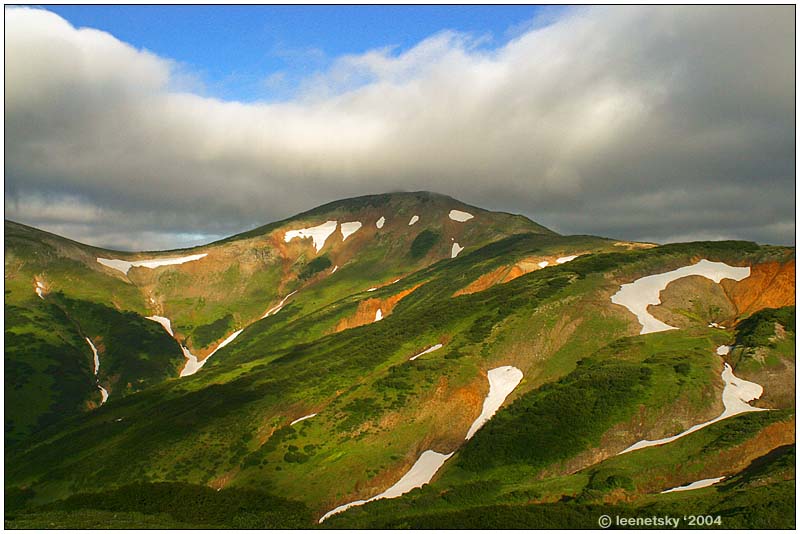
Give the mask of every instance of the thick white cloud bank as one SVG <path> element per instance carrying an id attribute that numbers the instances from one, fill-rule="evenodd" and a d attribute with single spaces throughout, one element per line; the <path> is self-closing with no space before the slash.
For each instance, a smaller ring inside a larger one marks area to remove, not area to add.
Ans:
<path id="1" fill-rule="evenodd" d="M 726 7 L 611 7 L 567 9 L 547 25 L 536 24 L 511 41 L 491 50 L 470 36 L 443 31 L 397 55 L 389 48 L 339 58 L 328 71 L 311 73 L 293 99 L 273 104 L 228 102 L 190 92 L 189 77 L 175 62 L 135 48 L 101 31 L 75 28 L 56 15 L 41 9 L 5 8 L 6 217 L 96 244 L 150 249 L 199 242 L 285 217 L 332 199 L 393 190 L 434 190 L 486 208 L 520 212 L 559 231 L 661 241 L 699 237 L 732 237 L 790 244 L 794 239 L 794 19 L 792 7 Z"/>

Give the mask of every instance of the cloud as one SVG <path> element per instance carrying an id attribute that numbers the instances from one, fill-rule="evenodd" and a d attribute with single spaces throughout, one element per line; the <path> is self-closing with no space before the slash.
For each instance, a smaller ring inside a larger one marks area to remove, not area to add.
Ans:
<path id="1" fill-rule="evenodd" d="M 563 233 L 586 233 L 662 241 L 698 234 L 793 244 L 795 227 L 794 28 L 792 7 L 650 7 L 581 8 L 559 11 L 543 24 L 515 30 L 515 39 L 489 50 L 480 38 L 452 32 L 439 33 L 400 53 L 390 47 L 335 59 L 326 70 L 309 73 L 291 99 L 266 104 L 223 101 L 192 92 L 185 69 L 171 60 L 134 48 L 101 31 L 75 28 L 50 11 L 25 8 L 6 8 L 6 216 L 95 244 L 128 247 L 183 246 L 195 239 L 232 233 L 287 216 L 336 198 L 396 190 L 432 189 L 484 207 L 520 212 Z"/>

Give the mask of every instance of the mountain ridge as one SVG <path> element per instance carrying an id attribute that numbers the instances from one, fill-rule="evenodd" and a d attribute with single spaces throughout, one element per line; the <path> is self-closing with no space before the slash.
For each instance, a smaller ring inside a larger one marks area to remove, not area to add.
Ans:
<path id="1" fill-rule="evenodd" d="M 76 509 L 152 515 L 155 509 L 127 503 L 134 496 L 168 482 L 190 499 L 208 499 L 205 489 L 224 490 L 219 503 L 250 490 L 281 496 L 282 520 L 253 504 L 248 514 L 259 525 L 312 524 L 339 506 L 385 494 L 424 458 L 447 456 L 426 487 L 393 499 L 377 500 L 329 517 L 330 527 L 418 523 L 446 512 L 472 522 L 482 506 L 578 501 L 586 503 L 627 502 L 632 506 L 667 505 L 653 493 L 707 478 L 736 475 L 751 461 L 794 443 L 793 342 L 794 249 L 732 241 L 653 245 L 588 236 L 562 236 L 520 216 L 488 212 L 430 192 L 342 199 L 257 229 L 258 233 L 186 250 L 207 255 L 176 264 L 113 268 L 96 261 L 106 251 L 6 223 L 6 469 L 6 489 L 27 498 L 21 512 L 28 522 L 65 513 L 74 526 Z M 625 283 L 692 265 L 703 259 L 747 270 L 748 278 L 698 282 L 691 277 L 672 281 L 648 311 L 674 328 L 641 336 L 639 318 L 611 298 Z M 770 391 L 754 404 L 772 409 L 735 416 L 662 447 L 690 468 L 669 471 L 658 447 L 617 455 L 635 442 L 675 434 L 716 417 L 725 383 L 721 377 L 724 366 Z M 497 370 L 514 368 L 521 378 L 497 403 L 498 411 L 474 433 Z M 243 516 L 221 514 L 214 516 L 172 515 L 161 524 L 245 525 Z M 709 501 L 751 503 L 749 492 L 705 489 Z M 783 503 L 785 486 L 769 485 L 770 495 Z M 647 465 L 660 465 L 657 477 L 646 474 Z M 550 442 L 530 429 L 547 428 Z M 98 385 L 109 391 L 108 402 L 101 401 Z M 124 261 L 148 260 L 145 252 Z M 718 347 L 735 346 L 722 356 Z"/>

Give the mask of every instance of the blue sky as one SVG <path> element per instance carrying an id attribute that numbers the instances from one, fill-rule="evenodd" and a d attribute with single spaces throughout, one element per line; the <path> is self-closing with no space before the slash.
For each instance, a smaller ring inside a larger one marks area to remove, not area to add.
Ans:
<path id="1" fill-rule="evenodd" d="M 125 42 L 179 62 L 202 82 L 204 94 L 228 100 L 275 100 L 289 97 L 298 81 L 316 71 L 325 69 L 337 56 L 362 53 L 371 49 L 395 45 L 398 53 L 443 30 L 453 30 L 487 38 L 482 46 L 500 47 L 525 28 L 543 8 L 535 6 L 185 6 L 62 6 L 46 5 L 45 8 L 60 15 L 77 27 L 90 27 L 106 31 Z M 272 76 L 272 83 L 265 82 Z"/>

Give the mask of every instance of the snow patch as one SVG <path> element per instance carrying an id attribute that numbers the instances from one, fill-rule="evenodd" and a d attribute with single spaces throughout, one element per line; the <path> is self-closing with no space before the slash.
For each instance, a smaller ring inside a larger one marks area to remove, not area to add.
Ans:
<path id="1" fill-rule="evenodd" d="M 383 317 L 381 309 L 378 309 L 376 312 L 374 322 L 376 322 L 382 320 Z"/>
<path id="2" fill-rule="evenodd" d="M 710 322 L 707 326 L 711 328 L 724 329 L 722 330 L 726 329 L 725 327 L 715 322 Z"/>
<path id="3" fill-rule="evenodd" d="M 170 336 L 174 337 L 173 331 L 171 327 L 171 322 L 168 318 L 160 316 L 155 315 L 153 316 L 148 316 L 144 318 L 157 322 L 163 326 L 165 330 L 169 333 Z"/>
<path id="4" fill-rule="evenodd" d="M 713 478 L 700 480 L 687 485 L 681 486 L 666 490 L 661 492 L 663 494 L 667 493 L 693 490 L 708 487 L 713 485 L 719 482 L 725 478 L 725 476 Z"/>
<path id="5" fill-rule="evenodd" d="M 489 388 L 489 392 L 484 402 L 482 412 L 474 422 L 468 431 L 465 438 L 467 440 L 471 438 L 497 411 L 501 406 L 507 397 L 516 387 L 521 381 L 523 377 L 523 373 L 518 368 L 511 366 L 503 366 L 488 371 Z"/>
<path id="6" fill-rule="evenodd" d="M 716 352 L 718 355 L 723 356 L 729 354 L 731 347 L 726 345 L 722 345 L 718 347 L 717 346 Z"/>
<path id="7" fill-rule="evenodd" d="M 274 315 L 279 312 L 282 308 L 286 300 L 296 293 L 297 293 L 297 289 L 284 297 L 279 303 L 268 310 L 261 318 L 262 319 L 266 318 L 267 316 Z M 334 273 L 335 271 L 337 269 L 334 269 Z"/>
<path id="8" fill-rule="evenodd" d="M 362 223 L 357 221 L 353 222 L 348 222 L 340 224 L 340 229 L 342 236 L 342 240 L 343 242 L 351 235 L 357 231 L 362 227 Z"/>
<path id="9" fill-rule="evenodd" d="M 440 342 L 427 349 L 413 356 L 408 361 L 412 361 L 423 355 L 427 354 L 439 349 L 443 346 Z"/>
<path id="10" fill-rule="evenodd" d="M 464 247 L 461 247 L 458 243 L 454 243 L 452 244 L 451 253 L 451 258 L 456 258 L 459 253 L 463 250 L 464 250 Z"/>
<path id="11" fill-rule="evenodd" d="M 101 386 L 98 379 L 98 375 L 100 366 L 99 356 L 96 348 L 92 341 L 86 336 L 85 339 L 89 345 L 91 349 L 93 354 L 94 364 L 94 374 L 97 387 L 101 393 L 101 407 L 107 400 L 109 395 L 106 389 Z"/>
<path id="12" fill-rule="evenodd" d="M 332 270 L 330 274 L 334 274 L 338 269 L 338 265 L 335 265 Z"/>
<path id="13" fill-rule="evenodd" d="M 182 351 L 186 360 L 184 367 L 181 371 L 179 375 L 181 377 L 191 376 L 201 369 L 206 362 L 207 358 L 202 361 L 198 361 L 197 357 L 192 354 L 187 347 L 181 346 Z"/>
<path id="14" fill-rule="evenodd" d="M 469 220 L 475 217 L 470 213 L 454 209 L 449 212 L 449 219 L 459 222 L 464 222 Z"/>
<path id="15" fill-rule="evenodd" d="M 244 330 L 240 329 L 229 336 L 224 340 L 210 353 L 201 361 L 189 351 L 189 349 L 181 345 L 181 348 L 187 361 L 179 376 L 181 377 L 190 376 L 194 374 L 202 368 L 205 364 L 216 352 L 230 343 Z"/>
<path id="16" fill-rule="evenodd" d="M 419 220 L 419 216 L 415 215 L 413 215 L 408 224 L 409 226 L 413 225 Z"/>
<path id="17" fill-rule="evenodd" d="M 763 388 L 758 384 L 740 379 L 734 375 L 729 364 L 725 363 L 721 376 L 725 385 L 722 394 L 724 410 L 721 415 L 709 421 L 692 426 L 687 430 L 674 436 L 656 440 L 642 440 L 624 450 L 620 454 L 652 446 L 666 444 L 720 421 L 742 413 L 756 411 L 763 411 L 765 409 L 751 406 L 749 402 L 758 399 L 763 392 Z M 723 346 L 717 349 L 718 353 Z"/>
<path id="18" fill-rule="evenodd" d="M 382 493 L 366 500 L 359 500 L 337 507 L 323 515 L 319 522 L 320 524 L 331 516 L 355 506 L 359 506 L 374 500 L 395 498 L 405 494 L 412 490 L 423 486 L 429 483 L 432 478 L 445 462 L 454 453 L 444 454 L 431 450 L 426 450 L 420 456 L 413 466 L 410 469 L 399 481 Z"/>
<path id="19" fill-rule="evenodd" d="M 688 276 L 699 275 L 718 283 L 725 278 L 729 278 L 739 281 L 750 276 L 750 267 L 733 267 L 721 262 L 712 262 L 704 259 L 696 264 L 664 273 L 642 277 L 631 283 L 621 285 L 619 291 L 610 298 L 613 303 L 624 306 L 635 315 L 642 326 L 641 334 L 677 329 L 660 321 L 651 315 L 647 310 L 648 306 L 652 304 L 660 304 L 660 294 L 670 282 Z"/>
<path id="20" fill-rule="evenodd" d="M 383 228 L 383 227 L 385 223 L 385 218 L 386 217 L 382 216 L 377 220 L 376 225 L 376 227 L 379 229 Z"/>
<path id="21" fill-rule="evenodd" d="M 162 266 L 177 265 L 201 259 L 207 256 L 207 253 L 187 256 L 159 259 L 128 261 L 116 259 L 96 258 L 97 262 L 110 268 L 115 269 L 127 275 L 131 267 L 143 267 L 153 269 Z"/>
<path id="22" fill-rule="evenodd" d="M 313 413 L 299 418 L 295 420 L 290 423 L 290 427 L 300 422 L 314 417 L 319 414 L 315 413 Z"/>
<path id="23" fill-rule="evenodd" d="M 542 261 L 538 263 L 538 266 L 541 268 L 547 267 L 549 265 L 549 261 Z"/>
<path id="24" fill-rule="evenodd" d="M 375 287 L 372 287 L 366 290 L 368 292 L 372 292 L 377 290 L 379 288 Z"/>
<path id="25" fill-rule="evenodd" d="M 35 290 L 36 294 L 43 300 L 44 300 L 44 296 L 43 291 L 45 288 L 44 284 L 40 281 L 36 281 Z"/>
<path id="26" fill-rule="evenodd" d="M 559 264 L 563 264 L 573 260 L 579 256 L 575 255 L 572 255 L 570 256 L 560 257 L 556 259 L 556 263 Z"/>
<path id="27" fill-rule="evenodd" d="M 317 226 L 295 230 L 286 231 L 284 238 L 285 242 L 289 242 L 295 238 L 299 238 L 303 239 L 308 238 L 312 238 L 316 251 L 319 252 L 323 247 L 328 237 L 330 237 L 336 229 L 337 225 L 337 221 L 333 220 L 329 220 L 322 224 Z"/>

